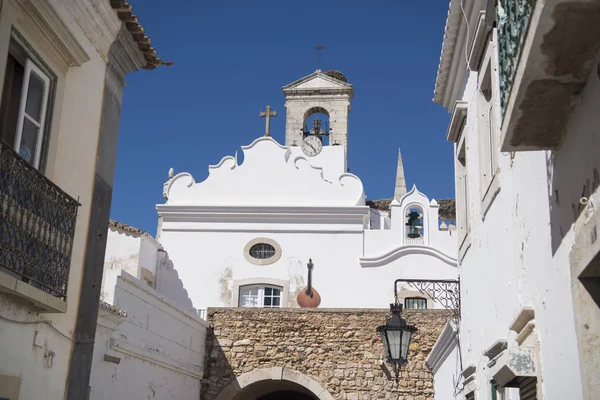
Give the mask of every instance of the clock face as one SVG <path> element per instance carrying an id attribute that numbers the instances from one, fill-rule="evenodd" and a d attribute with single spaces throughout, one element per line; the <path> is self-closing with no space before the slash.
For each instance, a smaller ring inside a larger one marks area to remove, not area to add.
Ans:
<path id="1" fill-rule="evenodd" d="M 322 142 L 320 138 L 316 136 L 308 136 L 302 141 L 301 148 L 305 155 L 312 157 L 318 155 L 321 151 L 323 146 Z"/>

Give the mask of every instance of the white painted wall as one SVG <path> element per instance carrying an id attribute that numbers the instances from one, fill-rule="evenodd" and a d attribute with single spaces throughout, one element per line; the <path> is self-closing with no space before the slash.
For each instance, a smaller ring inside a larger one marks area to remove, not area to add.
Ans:
<path id="1" fill-rule="evenodd" d="M 139 279 L 141 272 L 141 259 L 147 260 L 152 258 L 152 253 L 156 259 L 156 253 L 158 249 L 157 245 L 151 246 L 146 245 L 142 253 L 142 249 L 143 235 L 128 233 L 111 226 L 108 231 L 101 294 L 101 300 L 110 304 L 114 304 L 114 289 L 115 291 L 118 275 L 119 277 L 123 271 Z M 156 271 L 156 261 L 153 265 L 149 265 L 146 260 L 146 268 L 152 271 Z"/>
<path id="2" fill-rule="evenodd" d="M 339 172 L 343 158 L 310 158 L 296 154 L 299 149 L 281 146 L 270 138 L 260 138 L 244 148 L 244 163 L 239 165 L 234 157 L 225 157 L 217 167 L 211 167 L 207 181 L 196 183 L 188 173 L 178 174 L 167 186 L 168 203 L 157 206 L 159 217 L 158 239 L 173 261 L 195 307 L 201 309 L 218 306 L 238 306 L 233 301 L 238 290 L 236 283 L 265 283 L 266 278 L 284 281 L 291 294 L 283 306 L 297 306 L 295 296 L 306 284 L 308 258 L 314 261 L 313 285 L 322 297 L 321 307 L 384 307 L 393 300 L 393 283 L 397 278 L 430 279 L 455 279 L 457 275 L 456 264 L 456 237 L 452 232 L 438 230 L 437 204 L 414 188 L 393 207 L 390 230 L 369 230 L 369 210 L 365 204 L 360 178 L 343 172 L 333 179 L 331 170 Z M 281 258 L 271 265 L 253 265 L 244 256 L 244 247 L 255 238 L 267 238 L 275 241 L 281 248 Z M 406 207 L 419 204 L 426 215 L 425 239 L 417 244 L 405 242 Z M 253 184 L 257 177 L 268 177 L 269 186 Z"/>
<path id="3" fill-rule="evenodd" d="M 115 332 L 107 328 L 111 323 L 101 314 L 96 335 L 90 384 L 92 400 L 124 399 L 145 400 L 149 398 L 166 399 L 198 400 L 200 395 L 200 381 L 203 372 L 206 331 L 208 324 L 193 314 L 183 310 L 164 296 L 128 274 L 124 273 L 118 278 L 114 304 L 127 312 L 127 316 Z M 119 364 L 104 361 L 105 353 L 120 358 Z"/>
<path id="4" fill-rule="evenodd" d="M 496 148 L 494 154 L 498 159 L 500 191 L 485 215 L 481 200 L 479 157 L 482 150 L 478 137 L 478 116 L 486 113 L 478 108 L 477 72 L 470 72 L 462 100 L 468 102 L 468 115 L 465 129 L 469 200 L 467 205 L 470 224 L 470 245 L 459 265 L 462 299 L 461 342 L 463 366 L 476 365 L 477 400 L 490 400 L 489 379 L 487 364 L 489 360 L 482 353 L 499 339 L 509 340 L 509 347 L 515 343 L 516 334 L 508 329 L 522 307 L 533 307 L 535 314 L 535 333 L 539 342 L 539 384 L 546 399 L 582 398 L 580 362 L 575 328 L 569 264 L 569 254 L 574 243 L 573 211 L 582 195 L 586 180 L 594 177 L 594 168 L 599 169 L 597 123 L 600 117 L 592 111 L 600 99 L 600 86 L 596 76 L 591 78 L 571 119 L 565 143 L 555 152 L 545 151 L 502 153 Z M 451 371 L 440 371 L 447 375 L 438 380 L 447 380 Z M 465 204 L 457 204 L 458 210 L 464 210 Z M 448 385 L 444 393 L 452 389 Z"/>
<path id="5" fill-rule="evenodd" d="M 101 296 L 101 300 L 109 304 L 115 305 L 115 290 L 117 290 L 117 279 L 124 273 L 130 275 L 143 282 L 145 281 L 142 270 L 144 268 L 153 274 L 150 286 L 185 310 L 193 310 L 192 303 L 173 263 L 157 241 L 145 232 L 133 233 L 128 230 L 111 225 L 108 231 L 107 245 L 105 257 Z"/>
<path id="6" fill-rule="evenodd" d="M 464 395 L 461 394 L 459 388 L 453 389 L 458 381 L 458 375 L 457 370 L 460 371 L 460 362 L 458 348 L 456 345 L 449 354 L 434 376 L 434 386 L 435 400 L 460 400 L 464 399 Z"/>

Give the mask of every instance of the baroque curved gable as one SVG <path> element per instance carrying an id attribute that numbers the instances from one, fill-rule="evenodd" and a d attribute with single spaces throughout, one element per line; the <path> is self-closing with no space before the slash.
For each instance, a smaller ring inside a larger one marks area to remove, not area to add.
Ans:
<path id="1" fill-rule="evenodd" d="M 332 181 L 324 180 L 322 168 L 313 166 L 308 159 L 302 156 L 293 156 L 289 148 L 281 145 L 269 137 L 261 137 L 249 145 L 242 147 L 245 162 L 238 164 L 237 156 L 226 156 L 217 165 L 209 166 L 209 175 L 203 182 L 196 182 L 190 173 L 178 173 L 169 183 L 166 189 L 168 205 L 211 206 L 349 206 L 364 205 L 364 192 L 361 180 L 353 174 L 345 173 Z"/>

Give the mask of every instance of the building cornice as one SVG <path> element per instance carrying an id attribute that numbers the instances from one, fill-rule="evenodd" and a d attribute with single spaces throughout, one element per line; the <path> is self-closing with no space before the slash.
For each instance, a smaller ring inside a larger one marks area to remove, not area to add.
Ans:
<path id="1" fill-rule="evenodd" d="M 441 104 L 445 98 L 448 82 L 451 78 L 450 73 L 455 52 L 461 52 L 456 49 L 459 36 L 462 17 L 461 12 L 461 0 L 451 0 L 450 3 L 446 22 L 444 30 L 444 35 L 436 79 L 434 93 L 434 102 Z"/>
<path id="2" fill-rule="evenodd" d="M 173 63 L 165 63 L 156 56 L 156 51 L 151 45 L 150 38 L 146 36 L 143 26 L 139 24 L 138 17 L 132 14 L 132 8 L 130 4 L 122 0 L 79 0 L 69 7 L 70 12 L 89 40 L 106 63 L 114 63 L 118 72 L 123 76 L 132 71 L 139 70 L 140 68 L 153 69 L 162 64 L 170 65 Z"/>
<path id="3" fill-rule="evenodd" d="M 88 39 L 96 49 L 102 58 L 107 62 L 110 49 L 120 29 L 122 24 L 114 10 L 112 8 L 108 0 L 80 0 L 73 3 L 68 9 L 77 23 L 81 28 Z"/>
<path id="4" fill-rule="evenodd" d="M 253 231 L 258 229 L 268 231 L 319 231 L 354 232 L 363 231 L 369 216 L 369 207 L 365 206 L 331 207 L 307 207 L 292 206 L 282 207 L 260 206 L 192 206 L 170 205 L 157 205 L 158 214 L 162 221 L 162 230 L 227 231 Z"/>
<path id="5" fill-rule="evenodd" d="M 172 205 L 157 205 L 156 207 L 159 216 L 164 217 L 200 217 L 204 216 L 209 217 L 222 217 L 229 220 L 250 219 L 254 217 L 265 219 L 284 217 L 291 219 L 304 219 L 310 217 L 326 217 L 333 218 L 364 217 L 369 215 L 369 206 L 353 206 L 341 207 L 329 206 L 319 207 L 297 206 L 198 206 Z"/>
<path id="6" fill-rule="evenodd" d="M 13 0 L 12 2 L 23 11 L 23 13 L 29 17 L 33 29 L 52 46 L 63 61 L 69 66 L 79 66 L 91 59 L 76 37 L 71 29 L 64 22 L 64 18 L 59 14 L 60 6 L 57 7 L 52 0 Z"/>
<path id="7" fill-rule="evenodd" d="M 426 365 L 432 372 L 434 376 L 458 343 L 458 332 L 457 321 L 451 320 L 447 322 L 445 327 L 432 349 L 426 360 Z"/>

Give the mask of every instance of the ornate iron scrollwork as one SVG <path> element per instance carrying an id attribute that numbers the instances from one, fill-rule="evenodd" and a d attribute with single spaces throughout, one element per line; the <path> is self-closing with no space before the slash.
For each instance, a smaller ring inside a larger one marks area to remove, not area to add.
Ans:
<path id="1" fill-rule="evenodd" d="M 79 203 L 62 190 L 17 154 L 7 145 L 0 141 L 0 267 L 3 271 L 55 297 L 66 298 L 67 286 L 77 214 Z"/>
<path id="2" fill-rule="evenodd" d="M 437 280 L 415 279 L 397 279 L 394 284 L 394 295 L 397 303 L 398 301 L 398 282 L 406 283 L 411 287 L 419 291 L 421 294 L 430 298 L 442 305 L 446 309 L 452 311 L 457 319 L 460 319 L 460 282 L 457 280 Z"/>

